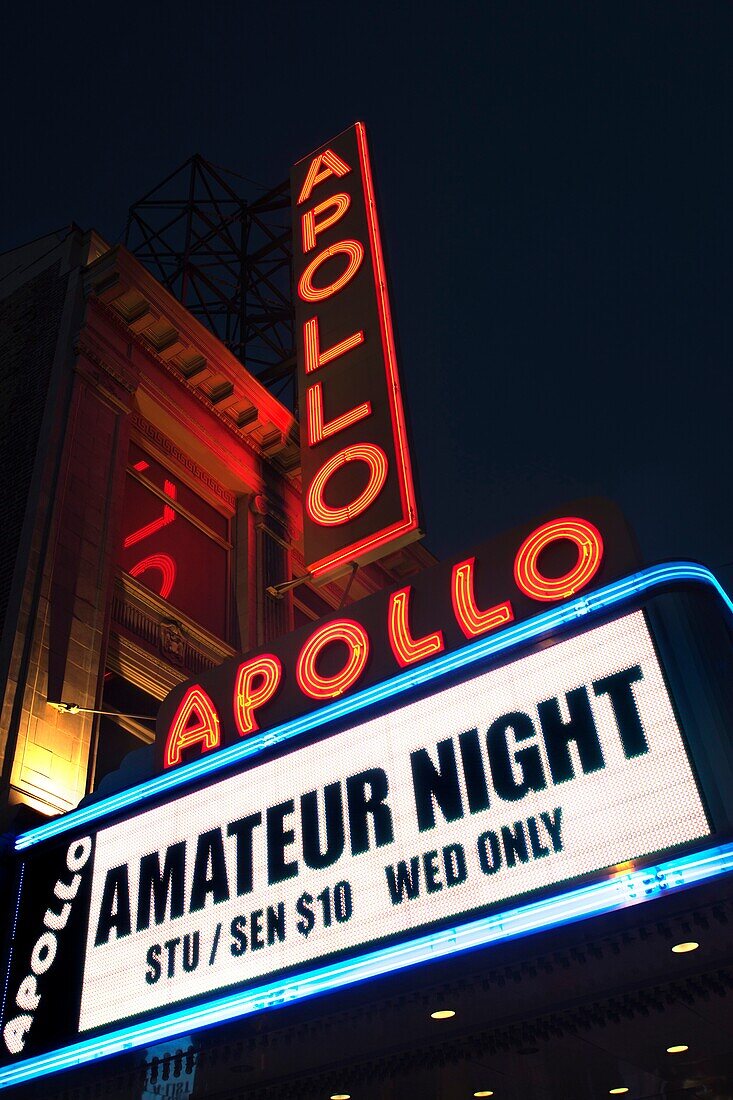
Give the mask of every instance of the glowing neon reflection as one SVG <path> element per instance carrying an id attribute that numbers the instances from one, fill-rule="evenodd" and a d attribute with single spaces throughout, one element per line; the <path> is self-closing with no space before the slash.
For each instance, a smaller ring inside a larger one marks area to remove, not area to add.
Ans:
<path id="1" fill-rule="evenodd" d="M 159 593 L 162 599 L 167 599 L 173 588 L 176 576 L 176 563 L 170 555 L 164 554 L 152 554 L 137 563 L 129 570 L 130 575 L 137 578 L 145 572 L 152 569 L 158 570 L 161 575 L 161 585 Z"/>
<path id="2" fill-rule="evenodd" d="M 162 515 L 126 537 L 123 544 L 125 549 L 149 537 L 175 520 L 175 511 L 168 505 L 164 505 Z M 172 500 L 176 500 L 176 488 L 175 484 L 166 479 L 164 483 L 165 494 Z"/>

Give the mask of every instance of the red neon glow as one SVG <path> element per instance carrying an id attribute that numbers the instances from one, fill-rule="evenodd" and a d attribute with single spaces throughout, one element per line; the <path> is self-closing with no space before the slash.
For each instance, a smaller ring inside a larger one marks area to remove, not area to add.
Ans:
<path id="1" fill-rule="evenodd" d="M 387 622 L 389 640 L 396 659 L 402 668 L 440 652 L 444 649 L 444 641 L 442 631 L 438 630 L 415 640 L 411 633 L 409 623 L 409 602 L 412 589 L 408 586 L 393 593 L 390 597 Z"/>
<path id="2" fill-rule="evenodd" d="M 146 460 L 141 460 L 134 464 L 133 469 L 140 472 L 145 471 L 143 470 L 148 469 L 150 464 Z"/>
<path id="3" fill-rule="evenodd" d="M 514 566 L 514 575 L 517 585 L 525 594 L 538 601 L 553 601 L 571 596 L 587 585 L 600 567 L 604 550 L 602 537 L 597 528 L 590 522 L 576 517 L 566 517 L 543 524 L 529 535 L 517 553 Z M 578 550 L 578 558 L 574 567 L 564 576 L 557 578 L 547 578 L 538 570 L 539 555 L 552 543 L 564 539 L 573 542 Z"/>
<path id="4" fill-rule="evenodd" d="M 310 302 L 319 302 L 332 296 L 342 290 L 355 275 L 359 269 L 364 257 L 364 249 L 361 243 L 355 240 L 343 240 L 325 249 L 317 255 L 305 269 L 300 278 L 298 286 L 298 294 L 302 300 Z M 328 260 L 340 254 L 347 256 L 347 264 L 342 274 L 331 283 L 323 287 L 316 287 L 313 283 L 313 277 L 321 266 Z"/>
<path id="5" fill-rule="evenodd" d="M 309 564 L 311 575 L 317 577 L 366 554 L 373 554 L 381 547 L 415 530 L 418 524 L 415 492 L 408 449 L 405 419 L 398 374 L 394 336 L 387 291 L 385 268 L 377 217 L 373 183 L 364 124 L 357 122 L 355 127 L 358 145 L 368 227 L 373 259 L 373 266 L 382 344 L 387 374 L 387 387 L 398 467 L 397 471 L 402 505 L 402 517 L 392 525 Z"/>
<path id="6" fill-rule="evenodd" d="M 365 338 L 363 331 L 357 331 L 350 336 L 322 352 L 320 350 L 320 338 L 318 317 L 313 317 L 306 322 L 303 330 L 304 344 L 305 372 L 310 373 L 345 354 L 353 348 L 363 343 Z"/>
<path id="7" fill-rule="evenodd" d="M 171 722 L 164 750 L 164 767 L 168 768 L 178 765 L 181 761 L 183 751 L 192 745 L 200 743 L 202 747 L 202 753 L 218 748 L 221 739 L 219 718 L 215 706 L 206 692 L 198 684 L 187 689 Z"/>
<path id="8" fill-rule="evenodd" d="M 136 563 L 129 571 L 131 576 L 137 577 L 148 570 L 155 569 L 161 573 L 161 586 L 159 594 L 165 600 L 170 594 L 176 579 L 176 563 L 168 554 L 153 554 Z"/>
<path id="9" fill-rule="evenodd" d="M 167 503 L 163 508 L 161 517 L 140 528 L 126 537 L 123 544 L 125 549 L 143 540 L 174 521 L 175 517 L 175 512 Z M 175 484 L 166 479 L 164 483 L 164 493 L 172 500 L 176 500 L 176 488 Z"/>
<path id="10" fill-rule="evenodd" d="M 260 728 L 254 713 L 256 709 L 260 708 L 272 698 L 277 690 L 282 676 L 282 666 L 278 658 L 272 654 L 265 654 L 242 663 L 237 672 L 234 691 L 234 720 L 240 737 L 245 737 Z"/>
<path id="11" fill-rule="evenodd" d="M 480 611 L 477 606 L 474 593 L 474 574 L 475 558 L 471 558 L 454 566 L 452 576 L 451 594 L 454 613 L 459 626 L 467 638 L 474 638 L 508 623 L 515 618 L 510 600 L 484 611 Z"/>
<path id="12" fill-rule="evenodd" d="M 371 415 L 372 410 L 370 402 L 366 401 L 328 422 L 325 421 L 323 405 L 322 384 L 319 382 L 309 387 L 307 393 L 307 425 L 308 442 L 309 446 L 313 446 Z"/>
<path id="13" fill-rule="evenodd" d="M 350 204 L 350 196 L 345 193 L 340 193 L 324 201 L 302 215 L 302 230 L 303 252 L 306 253 L 312 250 L 316 245 L 316 240 L 318 235 L 335 224 L 344 216 Z M 333 207 L 333 213 L 328 215 L 319 222 L 315 220 L 318 215 Z"/>
<path id="14" fill-rule="evenodd" d="M 338 452 L 318 470 L 308 490 L 305 504 L 307 513 L 314 522 L 323 526 L 336 526 L 350 521 L 370 507 L 379 494 L 387 478 L 388 462 L 385 452 L 375 444 L 363 443 L 349 446 Z M 365 463 L 369 470 L 369 479 L 365 488 L 350 504 L 338 507 L 332 507 L 325 503 L 324 495 L 326 486 L 332 475 L 346 463 L 360 461 Z"/>
<path id="15" fill-rule="evenodd" d="M 340 178 L 351 172 L 350 167 L 335 153 L 330 148 L 314 157 L 306 175 L 298 200 L 298 206 L 309 199 L 314 188 L 330 176 L 334 175 Z"/>
<path id="16" fill-rule="evenodd" d="M 328 700 L 343 694 L 354 685 L 365 669 L 369 655 L 369 640 L 365 629 L 355 621 L 344 619 L 328 623 L 318 628 L 307 641 L 300 652 L 296 667 L 296 679 L 303 693 L 316 700 Z M 322 676 L 317 669 L 317 661 L 323 650 L 332 643 L 344 643 L 348 650 L 347 660 L 340 672 L 331 676 Z"/>

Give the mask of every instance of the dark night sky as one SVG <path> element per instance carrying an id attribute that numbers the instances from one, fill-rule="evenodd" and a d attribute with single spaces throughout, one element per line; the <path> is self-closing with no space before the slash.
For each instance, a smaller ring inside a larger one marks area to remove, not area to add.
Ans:
<path id="1" fill-rule="evenodd" d="M 369 126 L 428 544 L 441 557 L 589 492 L 609 495 L 625 508 L 648 558 L 694 555 L 733 583 L 731 501 L 731 304 L 733 267 L 733 155 L 733 6 L 711 0 L 462 3 L 322 3 L 135 1 L 126 5 L 25 3 L 3 27 L 0 61 L 4 91 L 4 154 L 0 168 L 0 251 L 74 220 L 115 242 L 122 236 L 128 205 L 194 151 L 268 185 L 284 179 L 292 162 L 360 117 Z"/>

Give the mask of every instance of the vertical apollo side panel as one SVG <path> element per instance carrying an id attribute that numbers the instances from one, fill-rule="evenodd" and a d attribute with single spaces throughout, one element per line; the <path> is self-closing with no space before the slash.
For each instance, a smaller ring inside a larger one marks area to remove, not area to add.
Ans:
<path id="1" fill-rule="evenodd" d="M 420 536 L 382 248 L 365 129 L 359 122 L 296 164 L 291 175 L 293 214 L 293 248 L 302 459 L 305 566 L 316 577 L 342 570 L 353 563 L 362 564 Z"/>

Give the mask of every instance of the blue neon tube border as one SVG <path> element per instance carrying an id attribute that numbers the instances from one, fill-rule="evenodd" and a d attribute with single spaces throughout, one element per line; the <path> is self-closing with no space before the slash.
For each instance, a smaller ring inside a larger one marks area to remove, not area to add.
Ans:
<path id="1" fill-rule="evenodd" d="M 712 587 L 733 615 L 733 602 L 710 570 L 694 562 L 679 561 L 652 566 L 588 594 L 562 604 L 495 635 L 491 635 L 364 690 L 327 705 L 314 712 L 289 721 L 182 767 L 52 820 L 18 836 L 15 842 L 15 851 L 23 851 L 40 842 L 111 815 L 131 806 L 139 807 L 141 803 L 155 796 L 221 770 L 308 731 L 424 684 L 490 656 L 509 651 L 554 631 L 675 582 L 698 582 Z"/>
<path id="2" fill-rule="evenodd" d="M 601 881 L 409 941 L 273 982 L 119 1029 L 0 1069 L 0 1089 L 138 1048 L 194 1030 L 199 1030 L 264 1010 L 295 1002 L 419 964 L 440 959 L 493 943 L 504 942 L 640 904 L 733 872 L 733 842 L 636 870 L 613 874 Z"/>

